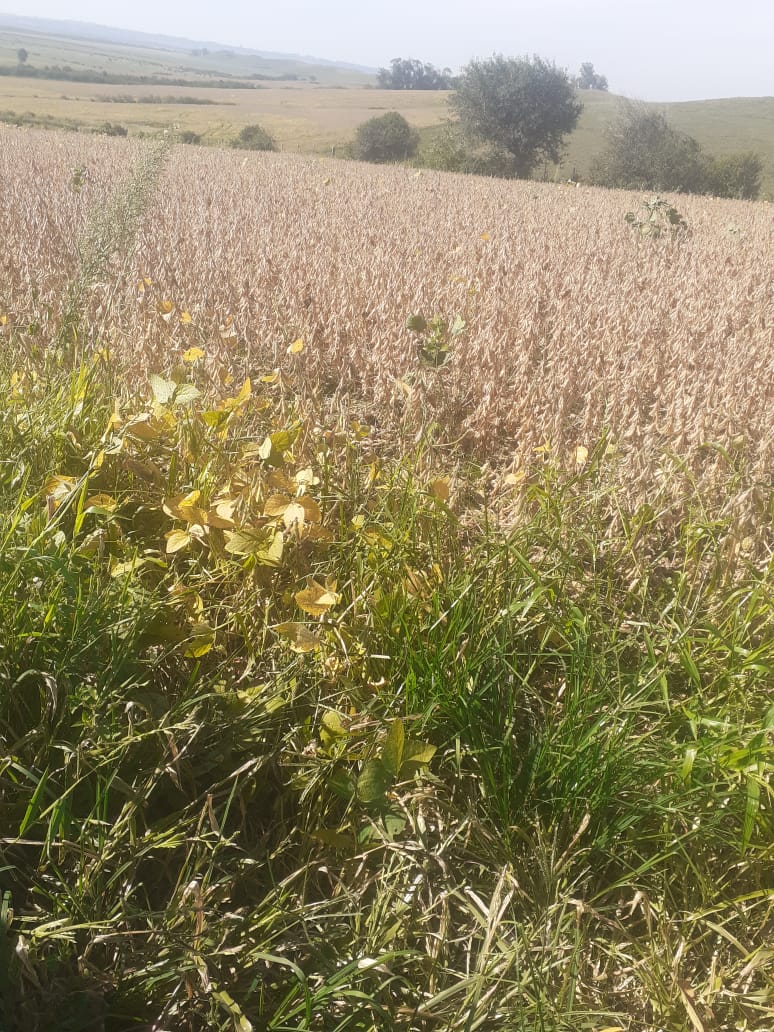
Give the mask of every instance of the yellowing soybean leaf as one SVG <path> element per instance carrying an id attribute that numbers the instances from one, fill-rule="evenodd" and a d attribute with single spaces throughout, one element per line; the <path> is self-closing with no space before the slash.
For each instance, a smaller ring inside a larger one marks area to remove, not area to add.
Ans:
<path id="1" fill-rule="evenodd" d="M 320 648 L 320 636 L 312 632 L 305 624 L 296 622 L 285 622 L 274 627 L 275 632 L 288 640 L 293 650 L 300 653 L 307 653 Z"/>
<path id="2" fill-rule="evenodd" d="M 450 495 L 450 477 L 441 477 L 433 480 L 428 484 L 428 490 L 431 495 L 440 501 L 444 502 L 448 502 Z"/>
<path id="3" fill-rule="evenodd" d="M 221 499 L 207 512 L 207 521 L 209 526 L 222 529 L 233 529 L 235 525 L 234 514 L 237 503 L 237 499 Z"/>
<path id="4" fill-rule="evenodd" d="M 192 625 L 191 630 L 191 636 L 188 644 L 184 652 L 185 656 L 191 658 L 198 658 L 208 653 L 213 647 L 215 640 L 215 631 L 207 622 L 202 621 Z"/>
<path id="5" fill-rule="evenodd" d="M 233 398 L 224 400 L 220 406 L 220 409 L 225 412 L 232 412 L 238 409 L 245 404 L 252 397 L 252 388 L 250 379 L 246 378 L 237 395 Z"/>
<path id="6" fill-rule="evenodd" d="M 294 597 L 299 607 L 310 615 L 317 617 L 325 614 L 340 601 L 341 596 L 336 592 L 329 589 L 312 579 L 308 587 L 296 593 Z"/>
<path id="7" fill-rule="evenodd" d="M 423 766 L 429 764 L 436 752 L 436 747 L 430 744 L 417 740 L 409 739 L 405 741 L 403 752 L 403 764 L 411 763 Z"/>
<path id="8" fill-rule="evenodd" d="M 106 512 L 113 513 L 117 507 L 117 502 L 110 494 L 100 493 L 91 496 L 87 498 L 84 507 L 85 511 L 96 509 Z"/>
<path id="9" fill-rule="evenodd" d="M 174 404 L 185 405 L 190 404 L 201 397 L 201 393 L 197 387 L 190 383 L 178 384 L 174 397 Z"/>
<path id="10" fill-rule="evenodd" d="M 322 718 L 320 735 L 323 742 L 328 744 L 337 738 L 348 736 L 348 731 L 344 722 L 346 718 L 338 711 L 330 710 L 325 712 Z"/>
<path id="11" fill-rule="evenodd" d="M 293 484 L 290 479 L 283 470 L 276 469 L 270 471 L 266 478 L 266 485 L 276 493 L 283 493 L 286 497 L 289 503 L 291 495 L 295 493 Z"/>
<path id="12" fill-rule="evenodd" d="M 192 364 L 204 357 L 205 353 L 200 347 L 192 347 L 183 352 L 183 361 L 187 364 Z"/>
<path id="13" fill-rule="evenodd" d="M 297 471 L 294 478 L 296 483 L 300 486 L 310 487 L 318 485 L 320 482 L 319 478 L 315 476 L 311 467 Z"/>
<path id="14" fill-rule="evenodd" d="M 180 551 L 188 546 L 192 539 L 190 534 L 181 530 L 174 530 L 169 532 L 165 535 L 166 541 L 166 553 L 171 554 Z"/>
<path id="15" fill-rule="evenodd" d="M 299 354 L 304 350 L 304 342 L 302 338 L 298 338 L 289 345 L 287 349 L 287 353 L 292 355 Z"/>
<path id="16" fill-rule="evenodd" d="M 184 495 L 180 495 L 164 499 L 162 506 L 164 512 L 171 517 L 183 520 L 189 523 L 206 524 L 207 520 L 207 512 L 197 505 L 201 495 L 200 491 L 196 490 Z"/>
<path id="17" fill-rule="evenodd" d="M 270 435 L 273 448 L 280 452 L 284 452 L 290 449 L 297 439 L 301 430 L 301 426 L 296 426 L 286 430 L 278 431 Z"/>
<path id="18" fill-rule="evenodd" d="M 166 405 L 172 398 L 175 392 L 177 385 L 174 381 L 165 379 L 156 374 L 151 374 L 149 379 L 154 399 L 158 405 Z"/>
<path id="19" fill-rule="evenodd" d="M 393 546 L 392 540 L 375 528 L 370 528 L 362 531 L 362 535 L 369 545 L 383 549 L 388 552 L 392 550 Z"/>
<path id="20" fill-rule="evenodd" d="M 320 828 L 316 830 L 308 833 L 309 837 L 338 850 L 352 851 L 356 845 L 356 841 L 353 835 L 339 832 L 334 829 Z"/>
<path id="21" fill-rule="evenodd" d="M 192 323 L 192 316 L 187 310 L 183 310 L 180 315 L 180 324 L 188 324 Z"/>
<path id="22" fill-rule="evenodd" d="M 237 556 L 252 557 L 260 564 L 276 566 L 280 564 L 283 551 L 284 539 L 282 533 L 271 528 L 267 528 L 257 531 L 243 529 L 231 532 L 226 530 L 226 551 Z"/>
<path id="23" fill-rule="evenodd" d="M 330 530 L 319 525 L 311 524 L 306 529 L 305 536 L 305 540 L 309 541 L 330 542 L 335 539 L 334 535 Z"/>
<path id="24" fill-rule="evenodd" d="M 288 495 L 274 494 L 267 497 L 264 507 L 264 515 L 271 517 L 280 517 L 284 515 L 285 511 L 291 503 L 292 499 Z"/>
<path id="25" fill-rule="evenodd" d="M 300 534 L 302 533 L 305 525 L 305 511 L 304 507 L 296 502 L 292 502 L 286 508 L 283 514 L 283 519 L 285 526 L 288 530 L 295 530 Z"/>
<path id="26" fill-rule="evenodd" d="M 575 461 L 577 465 L 584 465 L 588 458 L 589 453 L 588 448 L 580 444 L 575 450 Z"/>
<path id="27" fill-rule="evenodd" d="M 111 566 L 110 571 L 111 577 L 115 578 L 132 573 L 147 564 L 148 560 L 144 558 L 136 558 L 131 560 L 123 562 L 114 562 Z"/>
<path id="28" fill-rule="evenodd" d="M 302 507 L 304 511 L 306 521 L 313 523 L 320 523 L 322 519 L 322 514 L 319 505 L 314 499 L 307 495 L 303 495 L 296 500 L 298 505 Z"/>
<path id="29" fill-rule="evenodd" d="M 47 497 L 52 497 L 56 499 L 64 499 L 74 490 L 76 483 L 76 479 L 72 477 L 66 476 L 54 475 L 46 480 L 44 487 L 44 492 Z"/>

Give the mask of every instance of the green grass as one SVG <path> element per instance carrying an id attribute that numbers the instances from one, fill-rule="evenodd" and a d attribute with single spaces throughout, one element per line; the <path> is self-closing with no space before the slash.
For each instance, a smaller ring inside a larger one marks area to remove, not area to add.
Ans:
<path id="1" fill-rule="evenodd" d="M 125 255 L 165 157 L 153 150 L 86 230 L 66 316 L 47 349 L 32 353 L 15 338 L 0 359 L 0 945 L 0 1025 L 7 1030 L 174 1029 L 279 1030 L 689 1030 L 706 1027 L 763 1032 L 771 1027 L 774 828 L 772 805 L 774 630 L 770 485 L 754 484 L 732 455 L 715 494 L 701 496 L 677 456 L 664 456 L 665 479 L 636 507 L 618 486 L 615 452 L 602 440 L 581 466 L 562 470 L 547 453 L 543 468 L 524 483 L 504 484 L 471 463 L 434 463 L 431 433 L 404 456 L 383 451 L 360 424 L 315 425 L 289 390 L 292 354 L 280 379 L 216 390 L 192 353 L 186 366 L 134 386 L 118 378 L 98 325 L 83 325 L 81 300 L 115 254 Z M 745 495 L 755 531 L 741 538 L 726 503 Z M 684 487 L 681 510 L 674 512 L 674 479 Z"/>

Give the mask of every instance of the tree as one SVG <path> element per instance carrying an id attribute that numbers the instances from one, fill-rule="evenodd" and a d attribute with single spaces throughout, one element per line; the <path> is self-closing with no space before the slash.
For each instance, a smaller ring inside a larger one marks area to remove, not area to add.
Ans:
<path id="1" fill-rule="evenodd" d="M 515 176 L 527 177 L 542 160 L 559 161 L 563 138 L 575 128 L 583 106 L 576 100 L 574 88 L 564 71 L 536 56 L 532 58 L 507 58 L 497 54 L 492 59 L 472 61 L 464 68 L 452 100 L 452 105 L 466 134 L 477 140 L 491 143 L 508 152 L 513 159 Z"/>
<path id="2" fill-rule="evenodd" d="M 18 62 L 21 66 L 27 62 L 29 55 L 27 50 L 23 46 L 17 50 L 17 56 Z"/>
<path id="3" fill-rule="evenodd" d="M 663 114 L 642 104 L 624 102 L 617 118 L 606 130 L 607 147 L 592 164 L 592 181 L 598 185 L 626 189 L 642 189 L 691 193 L 707 193 L 729 198 L 755 199 L 759 193 L 763 165 L 759 156 L 753 152 L 714 157 L 703 151 L 695 139 L 671 126 Z"/>
<path id="4" fill-rule="evenodd" d="M 419 140 L 418 134 L 411 127 L 404 117 L 397 112 L 389 112 L 383 115 L 375 117 L 361 124 L 357 129 L 354 150 L 355 157 L 361 160 L 375 162 L 387 162 L 407 159 L 415 154 Z"/>
<path id="5" fill-rule="evenodd" d="M 701 193 L 707 189 L 711 159 L 703 152 L 695 139 L 671 126 L 663 114 L 640 104 L 625 101 L 618 116 L 606 129 L 607 147 L 592 165 L 592 180 L 599 185 L 628 189 Z"/>
<path id="6" fill-rule="evenodd" d="M 445 90 L 451 88 L 453 77 L 450 69 L 446 68 L 439 70 L 429 63 L 424 63 L 415 59 L 393 58 L 389 69 L 380 67 L 377 74 L 377 80 L 380 87 L 385 89 L 402 90 Z"/>
<path id="7" fill-rule="evenodd" d="M 591 90 L 608 91 L 608 82 L 606 77 L 595 72 L 593 63 L 586 62 L 581 65 L 580 71 L 575 81 L 576 88 L 583 90 Z"/>
<path id="8" fill-rule="evenodd" d="M 244 149 L 262 151 L 272 151 L 276 150 L 276 143 L 272 136 L 261 126 L 257 124 L 244 126 L 240 131 L 236 139 L 232 141 L 231 146 L 238 149 Z"/>

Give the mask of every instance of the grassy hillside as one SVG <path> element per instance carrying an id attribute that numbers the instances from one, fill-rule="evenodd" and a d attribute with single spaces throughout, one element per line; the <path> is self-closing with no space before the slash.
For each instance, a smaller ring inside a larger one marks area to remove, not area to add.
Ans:
<path id="1" fill-rule="evenodd" d="M 28 64 L 36 67 L 66 65 L 76 71 L 108 73 L 112 76 L 157 76 L 205 81 L 217 77 L 248 78 L 255 75 L 277 78 L 297 77 L 304 80 L 315 79 L 330 85 L 353 85 L 372 81 L 369 74 L 353 67 L 287 55 L 272 55 L 252 50 L 154 36 L 107 29 L 100 31 L 96 38 L 88 36 L 88 29 L 97 30 L 96 26 L 79 26 L 75 22 L 70 32 L 63 32 L 59 23 L 35 19 L 14 19 L 0 14 L 0 65 L 16 65 L 18 49 L 23 47 L 29 52 Z"/>

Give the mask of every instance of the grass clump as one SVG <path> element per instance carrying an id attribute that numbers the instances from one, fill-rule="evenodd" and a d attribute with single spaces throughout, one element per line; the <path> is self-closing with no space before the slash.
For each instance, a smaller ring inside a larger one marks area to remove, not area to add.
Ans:
<path id="1" fill-rule="evenodd" d="M 243 126 L 236 138 L 231 142 L 231 146 L 238 149 L 265 151 L 274 151 L 277 149 L 275 140 L 263 127 L 257 124 Z"/>

